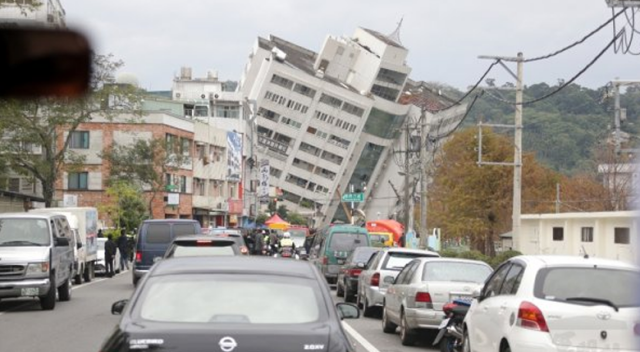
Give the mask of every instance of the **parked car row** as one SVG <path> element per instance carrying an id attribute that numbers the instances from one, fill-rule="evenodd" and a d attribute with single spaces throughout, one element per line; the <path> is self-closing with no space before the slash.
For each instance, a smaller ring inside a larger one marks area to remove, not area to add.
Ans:
<path id="1" fill-rule="evenodd" d="M 379 248 L 361 246 L 352 251 L 343 264 L 337 278 L 337 295 L 343 297 L 347 303 L 356 299 L 365 316 L 372 317 L 380 312 L 383 333 L 395 333 L 398 329 L 402 345 L 412 345 L 420 335 L 435 336 L 434 332 L 442 330 L 436 339 L 442 351 L 467 351 L 490 352 L 572 350 L 599 351 L 603 350 L 636 351 L 640 343 L 640 298 L 636 293 L 640 283 L 640 268 L 616 261 L 585 257 L 549 256 L 516 256 L 502 263 L 495 271 L 485 262 L 455 258 L 442 258 L 435 252 L 397 248 Z M 453 310 L 456 306 L 459 322 L 449 323 Z"/>

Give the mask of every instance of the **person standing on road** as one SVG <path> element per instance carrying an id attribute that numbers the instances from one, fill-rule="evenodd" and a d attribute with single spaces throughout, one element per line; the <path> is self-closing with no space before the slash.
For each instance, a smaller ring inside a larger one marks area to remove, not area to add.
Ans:
<path id="1" fill-rule="evenodd" d="M 128 257 L 129 259 L 128 250 L 128 242 L 125 230 L 123 229 L 122 228 L 120 236 L 117 241 L 117 246 L 120 253 L 120 258 L 119 269 L 121 272 L 129 269 L 128 264 Z"/>
<path id="2" fill-rule="evenodd" d="M 113 235 L 109 234 L 105 243 L 105 253 L 106 277 L 112 277 L 115 275 L 114 270 L 114 263 L 115 257 L 117 250 L 116 244 L 112 241 Z"/>
<path id="3" fill-rule="evenodd" d="M 260 230 L 255 230 L 253 234 L 254 242 L 253 256 L 254 255 L 262 255 L 262 250 L 264 245 L 264 241 L 262 231 Z"/>
<path id="4" fill-rule="evenodd" d="M 277 253 L 278 253 L 279 239 L 275 230 L 270 230 L 269 241 L 271 248 L 271 254 L 269 255 L 273 255 Z"/>

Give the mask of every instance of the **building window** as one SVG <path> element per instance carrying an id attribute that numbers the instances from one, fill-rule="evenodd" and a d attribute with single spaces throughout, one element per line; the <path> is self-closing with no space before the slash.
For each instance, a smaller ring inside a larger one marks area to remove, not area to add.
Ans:
<path id="1" fill-rule="evenodd" d="M 89 147 L 89 131 L 73 131 L 75 132 L 71 132 L 71 137 L 70 141 L 69 148 L 74 149 L 88 149 Z"/>
<path id="2" fill-rule="evenodd" d="M 292 88 L 294 83 L 290 80 L 275 74 L 272 77 L 271 83 L 281 86 L 285 88 L 290 89 Z"/>
<path id="3" fill-rule="evenodd" d="M 293 90 L 298 93 L 305 96 L 312 98 L 314 98 L 316 93 L 316 91 L 304 85 L 297 83 L 299 84 L 296 84 Z"/>
<path id="4" fill-rule="evenodd" d="M 10 192 L 14 192 L 19 193 L 20 191 L 20 178 L 10 178 L 8 184 L 8 189 Z"/>
<path id="5" fill-rule="evenodd" d="M 166 133 L 166 149 L 169 154 L 175 154 L 177 150 L 177 136 L 170 134 Z"/>
<path id="6" fill-rule="evenodd" d="M 553 241 L 563 241 L 564 239 L 564 229 L 561 227 L 554 227 L 553 230 Z"/>
<path id="7" fill-rule="evenodd" d="M 239 106 L 217 106 L 216 109 L 216 117 L 229 118 L 238 118 L 240 114 Z"/>
<path id="8" fill-rule="evenodd" d="M 614 243 L 617 244 L 630 244 L 630 229 L 628 228 L 614 228 Z"/>
<path id="9" fill-rule="evenodd" d="M 584 242 L 593 242 L 593 227 L 582 227 L 581 230 L 581 241 Z"/>
<path id="10" fill-rule="evenodd" d="M 339 99 L 329 95 L 323 93 L 319 101 L 330 106 L 337 107 L 335 108 L 340 108 L 343 102 Z"/>
<path id="11" fill-rule="evenodd" d="M 296 121 L 286 117 L 282 117 L 281 119 L 281 123 L 291 126 L 297 129 L 300 129 L 302 125 L 302 124 Z"/>
<path id="12" fill-rule="evenodd" d="M 191 154 L 191 140 L 190 140 L 186 138 L 181 138 L 181 154 L 184 156 L 189 157 Z"/>
<path id="13" fill-rule="evenodd" d="M 342 105 L 342 110 L 358 117 L 362 117 L 364 113 L 364 109 L 361 108 L 351 104 L 345 102 L 343 106 Z"/>
<path id="14" fill-rule="evenodd" d="M 73 190 L 87 190 L 88 188 L 88 173 L 86 172 L 80 172 L 78 173 L 69 173 L 68 178 L 68 189 Z"/>
<path id="15" fill-rule="evenodd" d="M 186 193 L 187 191 L 187 177 L 185 176 L 180 176 L 180 186 L 179 184 L 180 189 L 180 193 Z"/>

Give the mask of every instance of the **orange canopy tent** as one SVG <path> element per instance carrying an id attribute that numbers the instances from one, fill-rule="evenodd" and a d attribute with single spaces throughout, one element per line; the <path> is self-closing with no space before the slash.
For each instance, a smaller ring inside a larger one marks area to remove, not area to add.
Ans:
<path id="1" fill-rule="evenodd" d="M 375 221 L 370 221 L 366 222 L 366 228 L 368 232 L 391 232 L 394 236 L 394 242 L 397 243 L 404 232 L 404 226 L 400 223 L 394 220 L 377 220 Z"/>
<path id="2" fill-rule="evenodd" d="M 264 222 L 266 226 L 271 229 L 276 229 L 285 230 L 289 228 L 290 224 L 281 218 L 276 214 L 271 217 L 271 218 Z"/>

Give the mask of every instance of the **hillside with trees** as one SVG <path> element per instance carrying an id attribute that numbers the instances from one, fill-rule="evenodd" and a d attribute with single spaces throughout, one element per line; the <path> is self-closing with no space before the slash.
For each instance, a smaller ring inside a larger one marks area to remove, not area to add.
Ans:
<path id="1" fill-rule="evenodd" d="M 540 162 L 554 170 L 567 175 L 594 172 L 597 162 L 594 155 L 613 134 L 613 105 L 614 97 L 612 88 L 608 87 L 592 89 L 575 84 L 571 84 L 564 89 L 544 100 L 525 106 L 523 112 L 523 143 L 525 152 L 533 152 Z M 514 105 L 507 102 L 515 102 L 515 91 L 493 89 L 487 91 L 474 105 L 463 125 L 468 126 L 476 125 L 481 120 L 486 123 L 514 124 Z M 640 114 L 640 86 L 621 89 L 621 107 L 627 109 L 627 119 L 622 125 L 622 131 L 630 134 L 631 139 L 625 147 L 629 148 L 637 145 L 640 128 L 638 121 Z M 525 87 L 524 96 L 525 102 L 545 96 L 557 90 L 564 82 L 560 81 L 554 85 L 539 83 Z M 462 93 L 452 88 L 436 84 L 452 96 L 462 96 Z M 500 133 L 512 134 L 512 130 L 495 130 Z M 489 86 L 494 82 L 488 80 Z M 510 88 L 508 85 L 501 88 Z"/>

